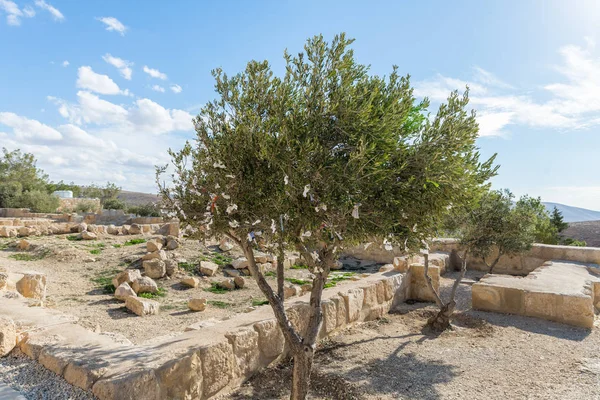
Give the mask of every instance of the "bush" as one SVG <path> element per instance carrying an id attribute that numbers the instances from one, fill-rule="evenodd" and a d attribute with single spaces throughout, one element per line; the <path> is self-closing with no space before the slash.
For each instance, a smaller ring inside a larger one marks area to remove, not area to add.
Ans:
<path id="1" fill-rule="evenodd" d="M 89 200 L 84 200 L 79 202 L 78 202 L 75 208 L 75 211 L 83 213 L 92 212 L 96 211 L 97 207 L 97 203 L 95 201 Z"/>
<path id="2" fill-rule="evenodd" d="M 126 207 L 125 203 L 118 199 L 114 198 L 110 199 L 108 199 L 104 201 L 103 206 L 104 209 L 111 210 L 124 210 Z"/>
<path id="3" fill-rule="evenodd" d="M 147 203 L 145 204 L 136 206 L 132 206 L 127 209 L 128 214 L 134 214 L 141 217 L 160 217 L 160 209 L 157 204 L 151 203 Z"/>
<path id="4" fill-rule="evenodd" d="M 585 247 L 587 246 L 587 243 L 585 241 L 581 241 L 576 239 L 570 238 L 566 238 L 563 240 L 563 244 L 568 246 Z"/>
<path id="5" fill-rule="evenodd" d="M 35 190 L 22 193 L 19 197 L 18 206 L 22 208 L 28 208 L 32 211 L 42 213 L 51 213 L 56 211 L 60 204 L 59 198 L 43 191 Z"/>

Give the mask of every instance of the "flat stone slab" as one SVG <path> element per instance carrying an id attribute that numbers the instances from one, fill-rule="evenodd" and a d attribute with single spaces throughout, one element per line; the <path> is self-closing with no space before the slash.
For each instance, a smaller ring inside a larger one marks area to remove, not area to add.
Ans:
<path id="1" fill-rule="evenodd" d="M 472 305 L 474 309 L 535 317 L 581 327 L 592 328 L 594 323 L 594 306 L 600 299 L 600 276 L 593 273 L 594 268 L 578 263 L 563 261 L 551 261 L 539 267 L 525 277 L 519 277 L 503 275 L 487 275 L 472 286 Z"/>
<path id="2" fill-rule="evenodd" d="M 5 384 L 1 381 L 0 382 L 0 399 L 7 400 L 26 400 L 26 399 L 21 393 L 16 391 Z"/>

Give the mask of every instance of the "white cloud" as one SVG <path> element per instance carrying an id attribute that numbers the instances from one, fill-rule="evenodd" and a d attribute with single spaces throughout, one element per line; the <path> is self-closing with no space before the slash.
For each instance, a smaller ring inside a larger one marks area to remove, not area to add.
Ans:
<path id="1" fill-rule="evenodd" d="M 96 93 L 108 95 L 117 95 L 115 94 L 129 95 L 128 90 L 121 90 L 117 84 L 112 79 L 106 75 L 98 74 L 93 71 L 91 67 L 87 66 L 83 66 L 78 69 L 77 87 L 79 88 L 88 90 Z"/>
<path id="2" fill-rule="evenodd" d="M 68 60 L 66 60 L 62 62 L 62 66 L 65 67 L 66 67 L 70 64 Z"/>
<path id="3" fill-rule="evenodd" d="M 164 93 L 165 91 L 165 89 L 159 85 L 153 85 L 151 89 L 154 91 Z"/>
<path id="4" fill-rule="evenodd" d="M 131 80 L 132 75 L 132 71 L 131 66 L 133 66 L 132 62 L 115 57 L 108 53 L 103 56 L 104 61 L 112 65 L 117 68 L 123 77 L 128 80 Z"/>
<path id="5" fill-rule="evenodd" d="M 16 3 L 10 0 L 0 0 L 0 11 L 6 13 L 7 24 L 13 26 L 20 26 L 22 17 L 27 17 L 29 18 L 35 16 L 35 11 L 31 7 L 27 7 L 23 10 L 19 9 Z"/>
<path id="6" fill-rule="evenodd" d="M 144 66 L 142 70 L 153 78 L 157 78 L 163 80 L 167 80 L 167 75 L 163 73 L 156 69 L 152 69 L 147 66 Z"/>
<path id="7" fill-rule="evenodd" d="M 34 120 L 23 117 L 11 112 L 0 112 L 0 124 L 5 125 L 12 128 L 14 134 L 17 139 L 22 140 L 49 141 L 54 141 L 62 139 L 61 133 L 54 129 L 36 120 Z"/>
<path id="8" fill-rule="evenodd" d="M 97 17 L 99 18 L 95 18 L 105 24 L 106 28 L 107 29 L 105 30 L 118 32 L 121 36 L 124 36 L 126 31 L 128 28 L 118 20 L 116 18 L 112 17 Z"/>
<path id="9" fill-rule="evenodd" d="M 571 45 L 562 47 L 559 52 L 562 58 L 562 64 L 554 68 L 563 80 L 543 85 L 541 93 L 522 94 L 513 86 L 503 81 L 490 72 L 478 67 L 473 68 L 474 73 L 470 81 L 466 81 L 448 77 L 439 74 L 430 79 L 415 83 L 415 96 L 429 97 L 435 103 L 444 102 L 451 90 L 464 90 L 468 84 L 470 91 L 470 105 L 477 109 L 481 136 L 499 136 L 505 134 L 509 125 L 522 125 L 532 128 L 541 128 L 561 130 L 587 128 L 600 125 L 600 60 L 592 54 L 595 43 L 591 40 L 587 40 L 587 48 Z M 549 99 L 544 101 L 536 100 L 544 97 Z"/>
<path id="10" fill-rule="evenodd" d="M 36 6 L 44 10 L 47 10 L 53 17 L 56 21 L 60 21 L 61 22 L 65 20 L 65 18 L 63 14 L 57 9 L 51 5 L 49 4 L 44 0 L 36 0 L 35 3 Z"/>
<path id="11" fill-rule="evenodd" d="M 178 93 L 177 94 L 182 92 L 182 87 L 180 85 L 174 84 L 170 86 L 170 88 L 174 93 Z"/>

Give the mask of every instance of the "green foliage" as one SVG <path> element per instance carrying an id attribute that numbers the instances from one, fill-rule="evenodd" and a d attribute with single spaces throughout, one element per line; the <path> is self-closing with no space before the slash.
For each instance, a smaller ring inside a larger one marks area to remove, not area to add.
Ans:
<path id="1" fill-rule="evenodd" d="M 291 269 L 298 270 L 304 269 L 308 269 L 308 267 L 309 266 L 300 264 L 298 265 L 293 265 L 289 268 Z"/>
<path id="2" fill-rule="evenodd" d="M 123 210 L 127 207 L 126 206 L 124 202 L 116 198 L 112 198 L 104 201 L 102 205 L 104 209 L 111 210 Z"/>
<path id="3" fill-rule="evenodd" d="M 136 239 L 131 239 L 122 244 L 124 245 L 122 246 L 131 246 L 139 244 L 146 243 L 146 239 L 140 238 L 134 238 Z"/>
<path id="4" fill-rule="evenodd" d="M 207 303 L 218 308 L 225 309 L 230 307 L 233 305 L 230 303 L 224 302 L 222 301 L 208 300 Z"/>
<path id="5" fill-rule="evenodd" d="M 120 248 L 123 246 L 120 244 L 112 244 L 112 247 L 115 248 Z"/>
<path id="6" fill-rule="evenodd" d="M 101 253 L 101 249 L 93 249 L 89 251 L 91 252 L 90 253 L 94 255 L 97 255 Z"/>
<path id="7" fill-rule="evenodd" d="M 526 195 L 521 197 L 515 206 L 517 209 L 521 209 L 521 211 L 534 216 L 535 220 L 535 237 L 534 241 L 537 243 L 552 244 L 558 244 L 559 240 L 558 231 L 555 225 L 553 224 L 545 206 L 541 203 L 541 198 L 533 198 Z"/>
<path id="8" fill-rule="evenodd" d="M 101 288 L 104 294 L 113 294 L 116 289 L 112 283 L 112 278 L 122 270 L 114 268 L 113 269 L 101 271 L 94 277 L 89 280 L 94 283 L 96 287 Z"/>
<path id="9" fill-rule="evenodd" d="M 556 229 L 558 233 L 560 233 L 566 229 L 568 228 L 569 224 L 565 222 L 564 221 L 562 213 L 558 210 L 556 206 L 555 205 L 552 212 L 550 217 L 551 223 Z"/>
<path id="10" fill-rule="evenodd" d="M 588 244 L 584 241 L 581 241 L 576 239 L 570 238 L 565 238 L 562 243 L 563 245 L 581 247 L 586 247 L 587 245 Z"/>
<path id="11" fill-rule="evenodd" d="M 75 211 L 81 213 L 86 213 L 93 212 L 97 211 L 98 206 L 97 203 L 92 200 L 82 200 L 77 203 L 75 207 Z"/>
<path id="12" fill-rule="evenodd" d="M 81 197 L 81 187 L 73 182 L 69 184 L 64 183 L 62 180 L 56 183 L 51 182 L 46 185 L 46 189 L 48 193 L 52 193 L 56 191 L 72 191 L 74 197 L 76 198 Z"/>
<path id="13" fill-rule="evenodd" d="M 199 258 L 203 261 L 210 261 L 220 266 L 223 266 L 231 263 L 233 259 L 232 258 L 219 253 L 210 256 L 206 256 L 204 255 Z"/>
<path id="14" fill-rule="evenodd" d="M 59 198 L 44 191 L 40 190 L 31 190 L 22 193 L 18 199 L 18 207 L 27 208 L 34 212 L 45 213 L 51 213 L 56 211 L 60 204 Z"/>
<path id="15" fill-rule="evenodd" d="M 263 275 L 266 277 L 276 277 L 277 275 L 277 273 L 273 271 L 268 271 Z"/>
<path id="16" fill-rule="evenodd" d="M 109 200 L 114 200 L 120 192 L 121 188 L 110 182 L 107 182 L 106 186 L 102 186 L 94 184 L 87 186 L 82 186 L 80 192 L 81 197 L 90 198 L 95 198 L 100 199 L 102 205 Z"/>
<path id="17" fill-rule="evenodd" d="M 134 206 L 127 207 L 127 212 L 130 214 L 134 214 L 141 217 L 161 217 L 160 208 L 157 204 L 153 203 L 146 203 L 146 204 Z"/>
<path id="18" fill-rule="evenodd" d="M 329 280 L 325 283 L 324 288 L 330 288 L 336 286 L 337 283 L 342 281 L 352 279 L 350 278 L 356 274 L 352 272 L 345 272 L 343 273 L 333 273 Z"/>
<path id="19" fill-rule="evenodd" d="M 79 235 L 67 235 L 67 240 L 72 241 L 79 241 L 83 240 L 81 236 Z"/>
<path id="20" fill-rule="evenodd" d="M 503 255 L 513 255 L 521 253 L 531 248 L 539 232 L 540 218 L 539 199 L 533 199 L 527 196 L 522 197 L 513 207 L 513 194 L 507 190 L 503 191 L 492 191 L 485 193 L 479 198 L 477 203 L 472 209 L 468 209 L 464 214 L 458 214 L 461 221 L 459 231 L 461 242 L 473 255 L 483 258 L 491 272 L 499 259 Z M 497 251 L 494 260 L 489 259 L 496 249 Z"/>
<path id="21" fill-rule="evenodd" d="M 167 294 L 164 288 L 159 287 L 157 290 L 157 293 L 142 293 L 138 294 L 138 296 L 143 298 L 150 299 L 155 299 L 161 297 L 166 297 Z"/>
<path id="22" fill-rule="evenodd" d="M 216 294 L 224 294 L 229 292 L 230 291 L 219 286 L 218 285 L 217 283 L 212 283 L 211 286 L 212 287 L 206 288 L 203 290 L 209 292 Z"/>
<path id="23" fill-rule="evenodd" d="M 179 268 L 189 273 L 193 273 L 197 271 L 198 265 L 194 263 L 186 262 L 179 262 L 178 265 Z"/>

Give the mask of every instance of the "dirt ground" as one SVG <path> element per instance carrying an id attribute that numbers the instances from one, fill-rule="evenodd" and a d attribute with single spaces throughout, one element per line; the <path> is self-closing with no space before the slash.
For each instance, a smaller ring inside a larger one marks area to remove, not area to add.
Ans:
<path id="1" fill-rule="evenodd" d="M 246 277 L 246 285 L 243 289 L 221 293 L 209 291 L 214 283 L 221 281 L 226 278 L 221 269 L 215 277 L 202 277 L 198 288 L 187 288 L 179 283 L 182 277 L 197 274 L 181 269 L 173 278 L 156 280 L 158 286 L 164 290 L 164 295 L 153 299 L 160 302 L 161 312 L 156 316 L 138 317 L 125 308 L 123 302 L 117 300 L 105 288 L 116 274 L 128 268 L 142 267 L 139 260 L 146 252 L 146 243 L 127 245 L 127 241 L 152 238 L 147 236 L 103 236 L 93 241 L 74 241 L 66 239 L 69 235 L 25 238 L 32 244 L 32 250 L 22 251 L 15 249 L 12 245 L 19 240 L 0 240 L 0 267 L 5 267 L 12 272 L 38 271 L 47 274 L 47 298 L 46 307 L 57 309 L 77 317 L 81 325 L 93 331 L 121 334 L 136 345 L 167 335 L 178 334 L 192 324 L 208 319 L 223 320 L 256 307 L 265 300 L 252 277 Z M 219 258 L 226 261 L 242 255 L 235 249 L 227 253 L 221 253 L 216 245 L 204 245 L 198 241 L 182 240 L 179 249 L 167 251 L 168 256 L 178 260 L 184 268 L 196 268 L 200 259 L 212 260 Z M 350 272 L 358 280 L 360 273 L 376 271 L 378 264 L 364 266 L 354 260 L 346 260 L 347 268 L 342 274 Z M 205 297 L 209 303 L 204 312 L 190 312 L 186 304 L 191 297 Z M 286 278 L 310 281 L 310 272 L 305 269 L 291 269 L 286 272 Z M 267 280 L 275 287 L 276 281 L 272 275 Z"/>
<path id="2" fill-rule="evenodd" d="M 600 334 L 597 327 L 591 331 L 531 318 L 472 311 L 470 301 L 470 285 L 481 275 L 469 272 L 468 278 L 459 291 L 459 310 L 454 321 L 455 329 L 436 336 L 429 334 L 422 329 L 427 319 L 434 311 L 434 307 L 426 303 L 406 304 L 398 314 L 390 314 L 386 318 L 348 329 L 322 344 L 316 357 L 310 399 L 417 399 L 600 399 Z M 284 364 L 269 369 L 253 378 L 227 399 L 286 399 L 289 395 L 291 364 Z M 447 294 L 452 283 L 453 273 L 442 279 L 443 291 Z"/>

